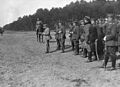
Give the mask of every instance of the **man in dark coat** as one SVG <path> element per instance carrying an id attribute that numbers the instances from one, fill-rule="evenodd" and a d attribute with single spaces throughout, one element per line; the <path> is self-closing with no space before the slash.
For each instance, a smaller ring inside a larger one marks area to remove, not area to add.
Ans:
<path id="1" fill-rule="evenodd" d="M 90 47 L 90 51 L 88 51 L 88 62 L 92 62 L 92 53 L 94 53 L 95 59 L 96 61 L 97 59 L 95 47 L 95 42 L 97 38 L 97 30 L 96 26 L 93 26 L 92 23 L 89 29 L 88 41 L 86 42 L 88 43 Z"/>
<path id="2" fill-rule="evenodd" d="M 76 20 L 73 24 L 73 28 L 74 26 L 73 30 L 72 39 L 74 42 L 75 48 L 74 52 L 75 50 L 75 55 L 78 55 L 79 53 L 79 45 L 80 33 L 80 29 L 78 25 L 78 22 Z"/>
<path id="3" fill-rule="evenodd" d="M 108 60 L 109 60 L 109 56 L 110 57 L 112 62 L 112 66 L 111 70 L 115 70 L 116 66 L 116 53 L 118 44 L 117 39 L 118 41 L 117 32 L 117 24 L 112 22 L 114 21 L 113 20 L 111 15 L 109 15 L 108 18 L 108 23 L 106 24 L 106 28 L 105 32 L 106 30 L 104 39 L 105 41 L 105 46 L 106 50 L 105 51 L 104 66 L 106 68 Z"/>
<path id="4" fill-rule="evenodd" d="M 104 27 L 104 25 L 103 25 L 101 20 L 100 19 L 97 25 L 96 24 L 97 30 L 97 36 L 98 34 L 97 43 L 97 47 L 96 51 L 97 49 L 99 59 L 103 59 L 104 51 L 104 44 L 103 40 L 104 36 L 105 36 L 103 31 Z"/>

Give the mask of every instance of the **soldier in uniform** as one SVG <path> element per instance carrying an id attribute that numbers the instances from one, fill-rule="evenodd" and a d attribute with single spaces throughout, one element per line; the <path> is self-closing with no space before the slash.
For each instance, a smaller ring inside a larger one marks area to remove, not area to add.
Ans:
<path id="1" fill-rule="evenodd" d="M 89 29 L 91 25 L 90 17 L 86 16 L 85 15 L 84 22 L 84 35 L 83 35 L 85 40 L 84 40 L 83 44 L 84 43 L 83 56 L 85 59 L 88 55 L 88 51 L 91 49 L 89 49 L 89 45 L 87 44 L 89 32 Z"/>
<path id="2" fill-rule="evenodd" d="M 98 24 L 96 25 L 97 29 L 97 34 L 98 36 L 96 44 L 97 42 L 97 47 L 96 51 L 97 49 L 99 59 L 104 59 L 102 58 L 104 54 L 104 45 L 103 41 L 104 35 L 104 31 L 103 33 L 104 26 L 102 22 L 102 20 L 98 20 Z"/>
<path id="3" fill-rule="evenodd" d="M 117 25 L 118 31 L 118 51 L 120 54 L 120 20 Z"/>
<path id="4" fill-rule="evenodd" d="M 89 49 L 91 50 L 88 50 L 88 62 L 92 62 L 92 56 L 94 55 L 92 55 L 94 52 L 95 59 L 93 60 L 97 60 L 97 57 L 95 47 L 95 42 L 97 38 L 97 29 L 95 25 L 91 24 L 89 28 L 89 33 L 87 43 L 88 44 L 90 48 Z"/>
<path id="5" fill-rule="evenodd" d="M 84 47 L 84 43 L 83 43 L 85 39 L 84 34 L 84 21 L 82 19 L 80 22 L 80 40 L 81 46 L 80 44 L 81 52 L 83 52 Z"/>
<path id="6" fill-rule="evenodd" d="M 50 47 L 50 46 L 49 42 L 51 38 L 49 26 L 48 28 L 47 24 L 44 24 L 44 29 L 46 30 L 42 33 L 45 37 L 46 49 L 46 53 L 49 53 Z"/>
<path id="7" fill-rule="evenodd" d="M 59 30 L 58 34 L 59 32 L 60 41 L 62 52 L 63 54 L 65 49 L 65 44 L 66 34 L 66 30 L 64 26 L 63 27 L 62 23 L 59 23 L 58 26 Z"/>
<path id="8" fill-rule="evenodd" d="M 73 24 L 73 32 L 72 39 L 74 42 L 75 48 L 74 52 L 75 50 L 75 55 L 78 55 L 79 53 L 79 45 L 80 33 L 80 29 L 78 25 L 78 22 L 76 20 Z"/>
<path id="9" fill-rule="evenodd" d="M 73 23 L 70 23 L 69 26 L 70 30 L 69 31 L 70 42 L 71 40 L 72 51 L 74 51 L 74 42 L 72 38 L 73 32 Z"/>
<path id="10" fill-rule="evenodd" d="M 59 34 L 60 30 L 57 24 L 55 26 L 55 37 L 57 44 L 57 49 L 55 50 L 60 50 L 61 45 L 60 42 L 60 32 Z"/>
<path id="11" fill-rule="evenodd" d="M 117 23 L 113 23 L 113 20 L 112 15 L 108 15 L 108 24 L 107 22 L 106 27 L 105 32 L 106 30 L 104 39 L 105 41 L 105 52 L 104 65 L 103 63 L 105 70 L 109 59 L 110 57 L 112 62 L 112 66 L 111 70 L 115 70 L 116 66 L 116 57 L 117 45 L 118 47 L 117 42 L 118 39 L 117 34 Z"/>

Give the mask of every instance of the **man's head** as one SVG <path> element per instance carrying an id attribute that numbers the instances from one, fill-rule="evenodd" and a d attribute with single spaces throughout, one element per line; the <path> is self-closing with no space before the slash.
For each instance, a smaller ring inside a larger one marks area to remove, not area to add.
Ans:
<path id="1" fill-rule="evenodd" d="M 82 19 L 80 22 L 81 25 L 84 25 L 84 21 Z"/>
<path id="2" fill-rule="evenodd" d="M 78 21 L 74 21 L 73 24 L 73 26 L 78 26 L 79 25 Z"/>
<path id="3" fill-rule="evenodd" d="M 63 23 L 59 22 L 58 25 L 61 26 L 62 24 Z"/>
<path id="4" fill-rule="evenodd" d="M 87 23 L 91 23 L 91 20 L 89 16 L 85 16 L 84 19 L 85 25 Z"/>
<path id="5" fill-rule="evenodd" d="M 112 14 L 108 14 L 107 16 L 107 20 L 108 22 L 112 22 L 113 18 L 113 15 Z"/>

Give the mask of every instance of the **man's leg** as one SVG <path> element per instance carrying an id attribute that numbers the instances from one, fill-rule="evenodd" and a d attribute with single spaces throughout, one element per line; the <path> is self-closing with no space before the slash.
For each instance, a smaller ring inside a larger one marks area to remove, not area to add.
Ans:
<path id="1" fill-rule="evenodd" d="M 41 35 L 42 39 L 41 37 L 42 41 L 43 43 L 43 37 L 45 36 Z"/>
<path id="2" fill-rule="evenodd" d="M 107 47 L 104 58 L 104 68 L 106 68 L 108 61 L 110 56 L 109 51 L 110 50 L 109 47 Z"/>
<path id="3" fill-rule="evenodd" d="M 88 53 L 86 48 L 83 48 L 83 57 L 86 58 L 87 57 L 87 53 Z"/>
<path id="4" fill-rule="evenodd" d="M 115 69 L 116 65 L 116 47 L 111 47 L 110 53 L 112 64 L 112 69 Z"/>
<path id="5" fill-rule="evenodd" d="M 60 40 L 58 39 L 56 39 L 57 43 L 57 50 L 60 50 Z"/>
<path id="6" fill-rule="evenodd" d="M 75 41 L 71 40 L 72 49 L 74 52 L 74 42 Z"/>
<path id="7" fill-rule="evenodd" d="M 39 34 L 39 42 L 41 42 L 41 34 Z"/>
<path id="8" fill-rule="evenodd" d="M 80 41 L 74 40 L 75 48 L 75 55 L 78 55 L 79 54 L 78 50 L 79 52 L 79 42 Z"/>
<path id="9" fill-rule="evenodd" d="M 46 43 L 46 53 L 49 53 L 49 40 L 47 40 Z"/>
<path id="10" fill-rule="evenodd" d="M 64 53 L 65 45 L 65 39 L 62 39 L 61 41 L 62 53 Z"/>

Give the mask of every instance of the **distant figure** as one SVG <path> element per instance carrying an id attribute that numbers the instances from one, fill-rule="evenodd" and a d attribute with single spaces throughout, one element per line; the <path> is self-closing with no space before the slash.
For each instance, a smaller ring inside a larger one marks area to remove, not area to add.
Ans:
<path id="1" fill-rule="evenodd" d="M 79 44 L 80 34 L 80 30 L 79 25 L 77 21 L 73 22 L 73 29 L 72 34 L 73 32 L 72 37 L 72 38 L 74 45 L 74 55 L 78 55 L 79 53 Z"/>
<path id="2" fill-rule="evenodd" d="M 60 34 L 59 33 L 60 31 L 57 24 L 55 26 L 55 37 L 57 44 L 57 49 L 55 50 L 60 50 L 61 45 L 60 42 Z"/>
<path id="3" fill-rule="evenodd" d="M 58 27 L 59 33 L 58 31 L 59 35 L 59 37 L 61 48 L 63 54 L 65 49 L 65 44 L 66 34 L 66 30 L 64 26 L 63 26 L 61 22 L 60 24 L 59 22 Z"/>
<path id="4" fill-rule="evenodd" d="M 4 29 L 1 27 L 0 26 L 0 31 L 2 37 L 3 35 Z"/>
<path id="5" fill-rule="evenodd" d="M 37 40 L 38 42 L 41 42 L 41 38 L 43 43 L 43 35 L 42 34 L 43 33 L 44 29 L 43 29 L 43 24 L 42 24 L 42 21 L 40 21 L 38 17 L 36 22 L 36 35 L 37 35 Z M 41 37 L 42 37 L 42 38 Z"/>
<path id="6" fill-rule="evenodd" d="M 70 23 L 69 26 L 70 30 L 69 31 L 70 42 L 71 41 L 72 50 L 73 52 L 75 47 L 74 44 L 74 40 L 72 39 L 73 31 L 73 27 L 74 29 L 73 24 L 74 23 Z"/>
<path id="7" fill-rule="evenodd" d="M 49 53 L 50 48 L 50 44 L 49 43 L 50 39 L 52 39 L 50 34 L 50 30 L 48 26 L 46 25 L 48 24 L 44 24 L 45 32 L 44 30 L 43 34 L 45 37 L 46 49 L 46 53 Z"/>

